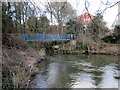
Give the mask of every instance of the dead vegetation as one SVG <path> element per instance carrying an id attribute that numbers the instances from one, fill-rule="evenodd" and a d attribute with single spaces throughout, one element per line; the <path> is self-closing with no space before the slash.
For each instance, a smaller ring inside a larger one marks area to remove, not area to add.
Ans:
<path id="1" fill-rule="evenodd" d="M 31 78 L 31 75 L 35 74 L 35 72 L 36 74 L 38 70 L 37 66 L 36 68 L 38 62 L 40 62 L 43 57 L 39 55 L 37 51 L 36 51 L 19 38 L 20 39 L 10 36 L 8 37 L 4 37 L 3 40 L 3 64 L 2 62 L 3 66 L 3 87 L 4 89 L 11 88 L 27 88 Z M 11 82 L 6 82 L 6 80 L 9 81 Z"/>

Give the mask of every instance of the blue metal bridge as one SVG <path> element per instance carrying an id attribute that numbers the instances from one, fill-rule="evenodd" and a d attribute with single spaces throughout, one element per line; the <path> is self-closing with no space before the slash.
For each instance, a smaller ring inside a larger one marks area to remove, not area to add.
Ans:
<path id="1" fill-rule="evenodd" d="M 22 34 L 23 39 L 26 41 L 63 41 L 72 40 L 73 39 L 73 35 L 71 34 Z"/>

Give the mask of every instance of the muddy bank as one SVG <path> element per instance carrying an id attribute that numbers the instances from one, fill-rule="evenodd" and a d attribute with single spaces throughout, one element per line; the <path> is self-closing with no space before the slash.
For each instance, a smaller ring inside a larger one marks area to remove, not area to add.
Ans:
<path id="1" fill-rule="evenodd" d="M 2 80 L 3 78 L 2 86 L 3 86 L 2 88 L 6 90 L 6 89 L 15 88 L 27 88 L 31 79 L 31 76 L 37 73 L 38 69 L 37 66 L 39 61 L 40 63 L 44 58 L 44 54 L 43 54 L 39 52 L 38 52 L 32 48 L 20 38 L 13 37 L 9 36 L 5 37 L 3 37 L 3 46 L 2 50 L 3 58 L 2 56 L 3 60 L 3 64 L 2 62 L 3 66 L 2 66 L 3 68 L 2 73 L 3 77 Z"/>
<path id="2" fill-rule="evenodd" d="M 120 50 L 119 52 L 118 45 L 116 44 L 107 44 L 103 45 L 100 45 L 90 46 L 83 48 L 77 48 L 71 49 L 71 47 L 70 46 L 63 48 L 64 46 L 60 48 L 58 48 L 56 49 L 55 47 L 54 51 L 55 53 L 66 54 L 98 54 L 111 55 L 120 55 Z"/>
<path id="3" fill-rule="evenodd" d="M 116 44 L 106 44 L 104 45 L 99 45 L 95 47 L 91 47 L 87 50 L 89 54 L 98 54 L 111 55 L 120 55 L 120 50 L 119 52 L 118 45 Z"/>

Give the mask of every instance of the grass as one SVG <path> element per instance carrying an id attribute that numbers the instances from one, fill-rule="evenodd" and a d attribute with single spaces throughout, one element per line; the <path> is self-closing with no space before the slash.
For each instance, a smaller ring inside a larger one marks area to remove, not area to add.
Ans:
<path id="1" fill-rule="evenodd" d="M 10 67 L 15 66 L 22 66 L 22 62 L 20 61 L 13 61 L 9 63 L 9 66 L 12 66 Z"/>
<path id="2" fill-rule="evenodd" d="M 21 41 L 21 39 L 14 37 L 4 37 L 3 50 L 3 62 L 2 79 L 3 79 L 2 82 L 2 86 L 3 90 L 10 90 L 10 89 L 14 90 L 14 88 L 27 88 L 29 84 L 29 82 L 31 78 L 31 76 L 37 72 L 38 72 L 38 68 L 36 67 L 37 59 L 38 61 L 40 57 L 38 53 L 38 52 L 31 48 L 28 44 L 23 41 Z M 9 47 L 11 48 L 8 48 Z M 28 62 L 30 63 L 27 63 Z"/>

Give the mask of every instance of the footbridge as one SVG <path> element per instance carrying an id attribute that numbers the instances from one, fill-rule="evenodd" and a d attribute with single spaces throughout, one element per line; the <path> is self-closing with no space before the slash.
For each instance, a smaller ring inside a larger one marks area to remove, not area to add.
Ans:
<path id="1" fill-rule="evenodd" d="M 73 35 L 71 34 L 22 34 L 23 39 L 26 41 L 65 41 L 72 40 L 73 39 Z"/>

